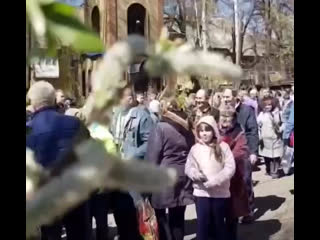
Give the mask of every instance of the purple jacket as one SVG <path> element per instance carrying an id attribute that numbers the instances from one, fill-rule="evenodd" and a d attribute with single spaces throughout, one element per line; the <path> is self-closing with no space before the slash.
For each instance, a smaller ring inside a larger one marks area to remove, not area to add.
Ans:
<path id="1" fill-rule="evenodd" d="M 248 97 L 245 97 L 243 103 L 244 104 L 253 108 L 255 112 L 257 118 L 258 114 L 258 102 Z"/>

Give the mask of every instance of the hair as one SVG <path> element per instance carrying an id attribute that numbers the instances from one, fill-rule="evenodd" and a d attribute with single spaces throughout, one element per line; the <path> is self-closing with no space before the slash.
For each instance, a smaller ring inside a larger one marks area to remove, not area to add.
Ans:
<path id="1" fill-rule="evenodd" d="M 232 95 L 235 99 L 237 97 L 238 93 L 238 91 L 234 89 L 227 88 L 225 89 L 224 89 L 223 93 L 228 90 L 229 91 L 233 92 L 232 93 Z"/>
<path id="2" fill-rule="evenodd" d="M 188 97 L 191 98 L 191 97 L 195 98 L 196 96 L 196 94 L 194 93 L 190 93 Z"/>
<path id="3" fill-rule="evenodd" d="M 124 96 L 124 92 L 125 94 L 126 90 L 130 90 L 131 92 L 131 96 L 133 96 L 132 87 L 131 85 L 126 85 L 125 87 L 119 90 L 119 92 L 122 99 Z"/>
<path id="4" fill-rule="evenodd" d="M 223 159 L 222 156 L 222 150 L 219 143 L 218 142 L 217 137 L 214 130 L 209 124 L 202 122 L 197 127 L 196 132 L 197 130 L 197 134 L 199 137 L 199 134 L 200 130 L 204 129 L 206 131 L 212 131 L 213 133 L 213 138 L 211 139 L 211 143 L 209 145 L 212 149 L 214 153 L 216 160 L 221 163 Z"/>
<path id="5" fill-rule="evenodd" d="M 263 110 L 265 108 L 267 100 L 268 101 L 270 101 L 272 106 L 271 112 L 272 111 L 276 108 L 274 107 L 276 107 L 275 104 L 273 97 L 269 96 L 268 97 L 264 97 L 262 100 L 262 104 Z"/>
<path id="6" fill-rule="evenodd" d="M 209 91 L 206 89 L 200 89 L 196 92 L 198 93 L 199 91 L 203 91 L 206 99 L 209 99 L 210 95 L 209 96 Z"/>
<path id="7" fill-rule="evenodd" d="M 165 112 L 167 111 L 176 112 L 180 111 L 178 103 L 176 99 L 172 97 L 170 98 L 166 98 L 162 100 L 161 99 L 160 105 L 162 110 Z"/>
<path id="8" fill-rule="evenodd" d="M 56 93 L 60 93 L 58 92 L 63 93 L 65 92 L 61 89 L 57 89 L 56 92 Z"/>
<path id="9" fill-rule="evenodd" d="M 276 91 L 276 95 L 279 97 L 283 96 L 282 95 L 281 91 L 277 90 L 279 91 Z"/>
<path id="10" fill-rule="evenodd" d="M 32 106 L 37 109 L 44 107 L 49 107 L 54 106 L 56 97 L 55 93 L 56 93 L 55 89 L 54 88 L 49 82 L 44 81 L 41 81 L 34 83 L 30 88 L 28 92 L 28 97 L 30 100 Z"/>
<path id="11" fill-rule="evenodd" d="M 138 95 L 143 95 L 144 97 L 144 92 L 142 91 L 136 91 L 135 95 L 137 96 Z"/>

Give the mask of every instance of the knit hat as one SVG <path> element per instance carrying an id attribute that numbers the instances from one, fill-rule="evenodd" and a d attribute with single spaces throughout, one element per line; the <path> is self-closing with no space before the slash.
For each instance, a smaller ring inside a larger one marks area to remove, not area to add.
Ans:
<path id="1" fill-rule="evenodd" d="M 220 113 L 220 117 L 221 116 L 231 117 L 235 115 L 236 111 L 234 107 L 230 105 L 228 105 L 222 104 L 219 109 Z"/>
<path id="2" fill-rule="evenodd" d="M 157 100 L 152 100 L 149 104 L 149 110 L 154 113 L 160 113 L 160 102 Z"/>

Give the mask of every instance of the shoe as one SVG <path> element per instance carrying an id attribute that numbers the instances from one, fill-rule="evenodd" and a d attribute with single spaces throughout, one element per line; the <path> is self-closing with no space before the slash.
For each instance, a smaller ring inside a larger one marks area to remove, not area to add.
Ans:
<path id="1" fill-rule="evenodd" d="M 244 224 L 250 224 L 254 222 L 254 217 L 250 215 L 248 216 L 243 217 L 241 223 Z"/>

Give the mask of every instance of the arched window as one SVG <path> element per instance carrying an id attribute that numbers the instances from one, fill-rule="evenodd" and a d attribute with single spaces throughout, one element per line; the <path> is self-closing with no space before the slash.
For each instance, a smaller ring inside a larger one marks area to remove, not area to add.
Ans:
<path id="1" fill-rule="evenodd" d="M 94 30 L 95 31 L 99 34 L 100 34 L 100 17 L 99 8 L 96 6 L 95 6 L 92 11 L 91 17 L 92 27 Z"/>
<path id="2" fill-rule="evenodd" d="M 127 19 L 128 29 L 128 34 L 138 34 L 144 36 L 145 34 L 145 25 L 146 11 L 145 7 L 140 4 L 136 3 L 130 5 L 128 9 Z"/>

